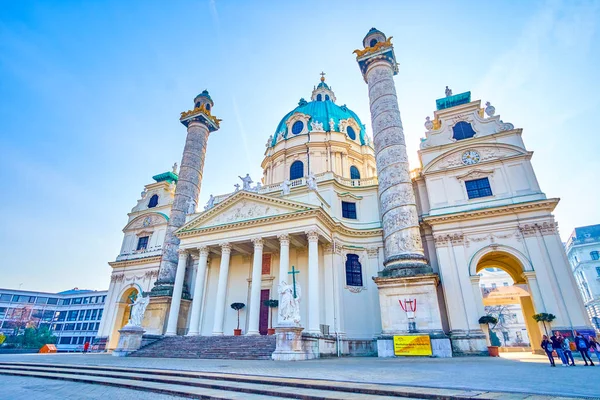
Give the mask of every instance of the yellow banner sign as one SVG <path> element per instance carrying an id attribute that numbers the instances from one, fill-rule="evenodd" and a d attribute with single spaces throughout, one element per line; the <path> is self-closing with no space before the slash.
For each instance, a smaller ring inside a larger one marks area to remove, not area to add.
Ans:
<path id="1" fill-rule="evenodd" d="M 394 336 L 394 354 L 397 356 L 431 356 L 432 353 L 430 337 L 427 335 L 408 335 L 404 336 Z"/>

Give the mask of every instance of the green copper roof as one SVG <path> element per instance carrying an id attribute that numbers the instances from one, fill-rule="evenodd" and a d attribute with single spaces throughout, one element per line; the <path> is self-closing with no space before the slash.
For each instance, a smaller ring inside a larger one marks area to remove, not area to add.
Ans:
<path id="1" fill-rule="evenodd" d="M 443 98 L 436 100 L 436 106 L 437 110 L 441 110 L 468 103 L 471 101 L 471 93 L 470 91 Z"/>
<path id="2" fill-rule="evenodd" d="M 278 136 L 283 133 L 285 138 L 287 131 L 286 121 L 296 112 L 306 114 L 311 116 L 309 122 L 322 122 L 324 131 L 330 131 L 329 122 L 332 118 L 335 124 L 335 130 L 339 129 L 339 122 L 343 119 L 353 118 L 361 128 L 357 135 L 361 145 L 366 145 L 366 135 L 365 128 L 358 116 L 345 105 L 339 106 L 330 100 L 324 101 L 315 101 L 307 102 L 302 98 L 298 106 L 287 114 L 284 117 L 278 125 L 271 144 L 273 147 L 277 142 Z"/>
<path id="3" fill-rule="evenodd" d="M 153 179 L 157 182 L 161 182 L 166 181 L 170 183 L 175 182 L 175 184 L 178 180 L 178 175 L 170 171 L 169 172 L 165 172 L 154 176 L 151 178 Z"/>

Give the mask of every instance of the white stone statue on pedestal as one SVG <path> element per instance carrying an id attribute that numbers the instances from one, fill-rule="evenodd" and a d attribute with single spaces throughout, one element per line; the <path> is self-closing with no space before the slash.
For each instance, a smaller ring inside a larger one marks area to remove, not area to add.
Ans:
<path id="1" fill-rule="evenodd" d="M 235 184 L 234 186 L 235 188 L 235 192 L 238 192 L 240 190 L 240 186 L 239 184 Z"/>
<path id="2" fill-rule="evenodd" d="M 146 188 L 144 188 L 144 189 L 141 193 L 141 198 L 144 199 L 145 199 L 146 196 L 148 192 Z"/>
<path id="3" fill-rule="evenodd" d="M 317 191 L 317 184 L 315 175 L 311 172 L 308 176 L 306 180 L 306 183 L 309 189 L 312 190 Z"/>
<path id="4" fill-rule="evenodd" d="M 177 174 L 178 168 L 178 164 L 175 162 L 172 168 L 172 172 L 175 174 Z"/>
<path id="5" fill-rule="evenodd" d="M 291 182 L 287 179 L 282 182 L 282 187 L 283 195 L 287 195 L 290 194 L 291 188 Z"/>
<path id="6" fill-rule="evenodd" d="M 251 185 L 253 182 L 253 181 L 249 175 L 248 172 L 245 177 L 241 178 L 243 177 L 239 176 L 243 183 L 243 190 L 250 191 L 251 191 Z"/>
<path id="7" fill-rule="evenodd" d="M 280 295 L 279 314 L 283 323 L 293 323 L 298 325 L 300 322 L 300 307 L 301 291 L 298 283 L 295 284 L 296 288 L 296 297 L 294 297 L 294 287 L 286 282 L 281 280 L 278 289 Z"/>
<path id="8" fill-rule="evenodd" d="M 130 323 L 131 325 L 141 327 L 145 311 L 148 305 L 150 300 L 149 296 L 144 296 L 140 294 L 136 298 L 135 302 L 131 305 L 131 314 Z"/>
<path id="9" fill-rule="evenodd" d="M 194 214 L 196 211 L 196 204 L 194 200 L 193 199 L 189 199 L 188 201 L 188 205 L 187 214 Z"/>

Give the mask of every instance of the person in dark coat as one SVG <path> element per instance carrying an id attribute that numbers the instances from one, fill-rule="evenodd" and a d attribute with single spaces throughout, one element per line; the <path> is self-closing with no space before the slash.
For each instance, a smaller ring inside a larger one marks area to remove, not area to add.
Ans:
<path id="1" fill-rule="evenodd" d="M 575 340 L 576 346 L 580 353 L 585 363 L 585 366 L 589 366 L 587 361 L 588 359 L 590 362 L 590 367 L 595 365 L 591 359 L 589 350 L 591 346 L 590 342 L 580 333 L 575 331 Z M 586 359 L 587 356 L 587 360 Z"/>
<path id="2" fill-rule="evenodd" d="M 543 350 L 544 350 L 548 357 L 551 365 L 551 367 L 555 367 L 555 364 L 553 356 L 553 349 L 552 342 L 548 339 L 547 335 L 543 335 L 543 339 L 541 343 L 541 346 Z"/>

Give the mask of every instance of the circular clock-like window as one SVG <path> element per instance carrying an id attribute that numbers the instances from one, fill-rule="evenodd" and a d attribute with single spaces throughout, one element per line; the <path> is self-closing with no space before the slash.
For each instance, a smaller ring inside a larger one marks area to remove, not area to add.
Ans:
<path id="1" fill-rule="evenodd" d="M 143 221 L 143 227 L 146 227 L 150 225 L 152 221 L 151 217 L 149 216 L 147 216 Z"/>
<path id="2" fill-rule="evenodd" d="M 356 134 L 353 128 L 349 126 L 348 128 L 347 126 L 347 131 L 346 131 L 351 140 L 355 140 L 356 138 Z"/>
<path id="3" fill-rule="evenodd" d="M 480 155 L 477 151 L 473 150 L 469 150 L 464 153 L 463 154 L 461 158 L 463 164 L 468 165 L 472 165 L 478 163 L 480 160 Z"/>
<path id="4" fill-rule="evenodd" d="M 292 132 L 293 134 L 297 134 L 301 133 L 304 128 L 304 123 L 301 121 L 296 121 L 292 126 Z"/>

